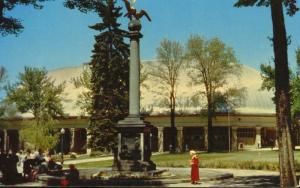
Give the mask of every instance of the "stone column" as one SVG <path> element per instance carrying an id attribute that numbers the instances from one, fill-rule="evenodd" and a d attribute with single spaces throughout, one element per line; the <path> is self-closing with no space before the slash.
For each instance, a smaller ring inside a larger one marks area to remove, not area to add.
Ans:
<path id="1" fill-rule="evenodd" d="M 92 150 L 88 145 L 90 144 L 88 144 L 91 139 L 91 135 L 89 135 L 90 131 L 89 129 L 86 129 L 87 133 L 86 147 L 86 152 L 89 156 L 91 154 Z"/>
<path id="2" fill-rule="evenodd" d="M 178 145 L 177 143 L 178 151 L 179 152 L 183 152 L 183 127 L 177 127 L 177 141 Z"/>
<path id="3" fill-rule="evenodd" d="M 237 135 L 237 127 L 231 127 L 231 144 L 230 142 L 231 146 L 231 151 L 236 151 L 238 150 Z"/>
<path id="4" fill-rule="evenodd" d="M 158 127 L 158 152 L 164 152 L 164 127 Z"/>
<path id="5" fill-rule="evenodd" d="M 207 127 L 203 127 L 204 139 L 204 147 L 207 152 L 208 149 L 208 128 Z"/>
<path id="6" fill-rule="evenodd" d="M 134 22 L 139 22 L 139 20 L 132 20 L 129 25 L 129 29 L 131 29 L 130 34 L 130 73 L 129 84 L 130 82 L 129 89 L 129 115 L 132 117 L 140 117 L 140 55 L 139 40 L 142 36 L 140 32 L 139 33 L 140 28 L 135 28 L 136 27 L 140 26 L 141 28 L 141 25 Z M 131 28 L 131 24 L 135 27 Z"/>
<path id="7" fill-rule="evenodd" d="M 76 142 L 75 144 L 76 140 L 76 137 L 75 139 L 76 135 L 76 129 L 75 128 L 71 128 L 70 131 L 71 141 L 71 145 L 70 143 L 71 147 L 70 148 L 71 152 L 75 152 L 76 148 Z"/>
<path id="8" fill-rule="evenodd" d="M 140 116 L 140 54 L 139 41 L 142 36 L 140 32 L 142 26 L 140 20 L 137 20 L 133 17 L 130 21 L 128 27 L 129 31 L 130 45 L 130 59 L 129 82 L 129 116 L 124 119 L 118 122 L 117 128 L 119 133 L 118 146 L 118 160 L 113 166 L 113 170 L 124 171 L 146 171 L 155 170 L 156 168 L 155 164 L 150 160 L 151 155 L 150 144 L 150 130 L 152 126 L 147 122 L 144 122 Z M 139 151 L 136 150 L 133 141 L 133 140 L 139 137 L 141 143 Z M 135 160 L 140 157 L 137 152 L 139 152 L 142 154 L 140 160 Z M 120 148 L 124 145 L 124 149 Z"/>
<path id="9" fill-rule="evenodd" d="M 122 142 L 121 141 L 122 137 L 121 133 L 118 133 L 118 149 L 117 147 L 118 151 L 118 154 L 122 153 L 121 152 L 121 149 L 122 145 L 121 147 Z M 117 155 L 118 160 L 120 160 L 120 156 L 121 155 Z"/>
<path id="10" fill-rule="evenodd" d="M 261 127 L 256 127 L 256 131 L 255 146 L 257 148 L 261 148 Z"/>
<path id="11" fill-rule="evenodd" d="M 7 143 L 8 144 L 7 140 L 8 142 L 7 130 L 5 129 L 3 129 L 3 134 L 4 132 L 3 136 L 4 134 L 3 139 L 4 139 L 3 142 L 4 148 L 3 146 L 4 150 L 5 151 L 7 152 L 8 148 L 8 147 Z"/>
<path id="12" fill-rule="evenodd" d="M 134 19 L 129 22 L 128 29 L 129 29 L 130 47 L 130 56 L 129 77 L 129 115 L 123 120 L 119 121 L 118 125 L 139 125 L 144 124 L 144 122 L 140 117 L 140 52 L 139 41 L 142 36 L 143 36 L 140 32 L 142 26 L 141 25 L 140 20 L 136 20 Z"/>
<path id="13" fill-rule="evenodd" d="M 145 152 L 144 147 L 145 146 L 144 142 L 145 144 L 144 139 L 144 133 L 140 133 L 140 148 L 142 152 L 141 153 L 141 160 L 144 161 L 145 156 L 144 155 L 145 153 L 144 150 Z"/>

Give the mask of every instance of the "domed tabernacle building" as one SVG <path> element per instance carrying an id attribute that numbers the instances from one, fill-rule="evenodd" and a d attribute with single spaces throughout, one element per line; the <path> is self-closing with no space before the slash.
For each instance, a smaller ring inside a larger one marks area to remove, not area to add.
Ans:
<path id="1" fill-rule="evenodd" d="M 276 129 L 275 106 L 272 100 L 274 93 L 260 90 L 262 80 L 259 71 L 242 64 L 241 73 L 238 79 L 237 77 L 228 78 L 228 83 L 226 87 L 234 86 L 245 90 L 245 98 L 238 107 L 233 110 L 220 112 L 213 119 L 214 142 L 213 147 L 216 150 L 234 151 L 245 148 L 255 148 L 276 146 Z M 176 124 L 177 132 L 178 150 L 183 151 L 191 149 L 198 150 L 206 150 L 207 142 L 207 117 L 201 112 L 206 103 L 205 99 L 198 95 L 197 101 L 191 99 L 201 90 L 201 86 L 192 85 L 186 71 L 181 74 L 177 89 Z M 70 79 L 77 77 L 82 73 L 84 69 L 88 69 L 87 65 L 81 65 L 79 66 L 62 68 L 57 70 L 49 71 L 48 75 L 58 83 L 66 82 L 66 86 L 63 97 L 63 104 L 66 117 L 59 119 L 55 126 L 59 129 L 64 128 L 66 131 L 64 136 L 65 152 L 71 151 L 80 153 L 89 152 L 86 144 L 89 137 L 87 136 L 88 120 L 87 114 L 83 113 L 76 103 L 79 94 L 87 89 L 83 88 L 75 88 Z M 170 140 L 170 120 L 168 108 L 162 105 L 163 98 L 159 90 L 160 84 L 153 80 L 149 79 L 144 82 L 148 87 L 141 87 L 141 113 L 145 115 L 145 120 L 150 122 L 154 126 L 151 136 L 151 143 L 152 151 L 157 151 L 161 152 L 169 150 Z M 19 149 L 23 147 L 19 140 L 19 130 L 31 124 L 33 119 L 31 114 L 22 114 L 21 117 L 0 119 L 0 147 L 5 150 L 12 149 Z M 148 66 L 152 63 L 158 63 L 155 61 L 143 61 L 143 70 L 147 71 Z M 300 140 L 298 134 L 296 136 L 296 145 L 300 145 Z M 60 147 L 57 147 L 58 153 Z"/>

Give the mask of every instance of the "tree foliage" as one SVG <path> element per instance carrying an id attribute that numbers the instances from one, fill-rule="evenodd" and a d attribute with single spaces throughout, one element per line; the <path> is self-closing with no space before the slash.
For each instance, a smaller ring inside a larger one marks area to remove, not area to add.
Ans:
<path id="1" fill-rule="evenodd" d="M 297 119 L 296 118 L 300 117 L 300 49 L 299 47 L 296 51 L 296 56 L 297 64 L 296 71 L 290 70 L 290 74 L 291 96 L 291 110 L 293 119 L 293 123 L 297 123 Z M 261 74 L 263 81 L 261 88 L 261 89 L 271 91 L 275 91 L 275 70 L 274 66 L 266 64 L 262 64 L 261 67 Z"/>
<path id="2" fill-rule="evenodd" d="M 214 114 L 214 110 L 216 109 L 217 102 L 220 102 L 220 94 L 223 92 L 220 90 L 227 82 L 227 77 L 234 75 L 238 75 L 240 71 L 240 65 L 239 65 L 232 49 L 228 47 L 221 41 L 217 38 L 207 40 L 197 35 L 195 35 L 190 37 L 188 41 L 187 48 L 187 57 L 190 62 L 190 66 L 191 70 L 189 74 L 193 84 L 198 85 L 204 86 L 204 91 L 200 91 L 205 95 L 207 102 L 208 129 L 208 147 L 207 145 L 208 152 L 212 151 L 213 147 L 212 132 L 212 118 Z M 224 96 L 223 99 L 227 99 Z"/>
<path id="3" fill-rule="evenodd" d="M 115 147 L 116 139 L 116 131 L 114 127 L 118 121 L 126 117 L 128 113 L 129 64 L 128 58 L 129 56 L 129 47 L 124 41 L 124 37 L 128 33 L 121 29 L 118 20 L 122 15 L 121 11 L 122 7 L 116 6 L 116 0 L 104 0 L 100 1 L 96 0 L 65 0 L 65 6 L 72 9 L 76 8 L 83 13 L 94 12 L 98 14 L 101 19 L 101 22 L 89 27 L 99 32 L 99 34 L 95 36 L 96 44 L 95 42 L 91 63 L 91 80 L 92 102 L 91 117 L 89 126 L 91 138 L 90 146 L 95 149 L 104 150 L 110 150 Z"/>
<path id="4" fill-rule="evenodd" d="M 261 64 L 260 67 L 261 72 L 261 76 L 263 80 L 261 88 L 262 90 L 266 90 L 271 91 L 269 90 L 275 91 L 275 72 L 274 67 L 270 66 L 272 65 L 265 64 Z"/>
<path id="5" fill-rule="evenodd" d="M 255 6 L 262 7 L 260 6 L 270 7 L 271 5 L 271 1 L 273 0 L 238 0 L 236 4 L 235 5 L 236 7 L 249 6 Z M 296 4 L 297 0 L 281 0 L 285 7 L 286 7 L 287 11 L 287 13 L 289 16 L 293 16 L 299 9 Z"/>
<path id="6" fill-rule="evenodd" d="M 239 107 L 243 105 L 244 99 L 245 101 L 247 91 L 246 88 L 237 88 L 231 87 L 233 88 L 229 88 L 225 91 L 223 92 L 217 91 L 219 92 L 216 92 L 215 98 L 213 106 L 213 112 L 222 112 L 233 113 L 237 107 Z"/>
<path id="7" fill-rule="evenodd" d="M 73 77 L 71 81 L 75 87 L 76 88 L 81 88 L 83 89 L 82 93 L 79 94 L 76 101 L 76 106 L 79 106 L 82 111 L 83 115 L 88 114 L 91 112 L 92 108 L 92 91 L 91 74 L 91 70 L 89 69 L 84 69 L 84 70 L 80 76 L 74 78 Z"/>
<path id="8" fill-rule="evenodd" d="M 83 114 L 89 114 L 90 111 L 91 113 L 92 107 L 92 94 L 91 89 L 92 91 L 91 74 L 91 70 L 89 69 L 84 69 L 84 70 L 81 75 L 77 76 L 79 77 L 72 78 L 71 82 L 74 86 L 76 88 L 81 88 L 83 89 L 82 93 L 79 94 L 76 103 L 76 105 L 79 106 L 82 111 Z M 140 76 L 140 82 L 141 88 L 149 89 L 149 87 L 146 83 L 146 82 L 149 78 L 150 75 L 149 70 L 147 70 L 143 64 L 141 64 L 140 71 L 141 71 Z"/>
<path id="9" fill-rule="evenodd" d="M 0 67 L 0 91 L 4 89 L 5 87 L 5 83 L 7 75 L 7 72 L 5 68 L 1 66 Z"/>
<path id="10" fill-rule="evenodd" d="M 5 100 L 0 101 L 0 117 L 9 118 L 17 117 L 19 115 L 18 112 L 18 111 L 15 104 L 10 104 L 7 100 L 3 99 Z"/>
<path id="11" fill-rule="evenodd" d="M 63 92 L 65 85 L 64 83 L 56 86 L 54 83 L 54 81 L 47 77 L 47 71 L 44 69 L 25 67 L 24 72 L 19 74 L 19 79 L 17 83 L 13 85 L 9 85 L 7 88 L 7 100 L 9 104 L 15 104 L 18 110 L 22 113 L 29 113 L 33 114 L 35 122 L 33 126 L 25 131 L 27 134 L 23 134 L 23 138 L 26 135 L 27 140 L 32 142 L 36 146 L 42 147 L 41 142 L 46 148 L 46 146 L 50 148 L 54 146 L 57 141 L 57 137 L 54 133 L 53 126 L 54 119 L 59 116 L 63 116 L 63 107 L 61 101 L 61 95 Z"/>
<path id="12" fill-rule="evenodd" d="M 0 69 L 0 92 L 1 92 L 3 85 L 3 84 L 5 78 L 6 72 L 5 68 L 1 66 Z M 4 115 L 6 107 L 6 106 L 3 101 L 0 101 L 0 117 Z"/>
<path id="13" fill-rule="evenodd" d="M 32 5 L 35 9 L 39 9 L 43 8 L 42 4 L 41 3 L 46 1 L 48 0 L 0 0 L 0 33 L 3 37 L 4 36 L 11 34 L 18 35 L 24 28 L 24 26 L 22 24 L 20 19 L 14 18 L 10 16 L 9 16 L 8 12 L 12 11 L 16 6 L 22 5 L 26 6 L 28 5 Z"/>
<path id="14" fill-rule="evenodd" d="M 32 149 L 37 149 L 35 148 L 41 149 L 45 151 L 45 150 L 54 148 L 58 143 L 60 134 L 56 131 L 54 130 L 53 125 L 58 122 L 56 122 L 52 119 L 44 120 L 44 119 L 37 124 L 35 120 L 34 124 L 27 128 L 21 130 L 20 133 L 20 139 L 29 145 Z"/>
<path id="15" fill-rule="evenodd" d="M 149 89 L 149 87 L 146 83 L 146 82 L 149 78 L 150 77 L 150 73 L 149 70 L 146 69 L 145 64 L 144 66 L 141 62 L 140 67 L 140 84 L 141 88 Z"/>
<path id="16" fill-rule="evenodd" d="M 292 116 L 294 119 L 298 119 L 300 116 L 300 49 L 299 47 L 296 51 L 297 70 L 293 75 L 292 77 L 291 84 L 291 95 L 292 93 L 291 102 L 292 100 L 291 106 Z M 293 121 L 297 123 L 299 122 L 297 121 Z"/>
<path id="17" fill-rule="evenodd" d="M 176 95 L 179 78 L 183 68 L 184 62 L 184 51 L 182 45 L 178 42 L 165 39 L 161 41 L 160 45 L 157 49 L 157 58 L 160 62 L 157 64 L 151 64 L 151 68 L 150 73 L 151 77 L 159 83 L 160 83 L 160 90 L 161 96 L 163 96 L 169 107 L 170 111 L 170 116 L 172 132 L 172 149 L 174 153 L 177 147 L 176 140 L 177 139 L 176 134 L 177 132 L 175 126 L 175 117 L 176 99 Z"/>
<path id="18" fill-rule="evenodd" d="M 2 81 L 4 79 L 6 72 L 5 68 L 1 66 L 0 69 L 0 81 Z"/>

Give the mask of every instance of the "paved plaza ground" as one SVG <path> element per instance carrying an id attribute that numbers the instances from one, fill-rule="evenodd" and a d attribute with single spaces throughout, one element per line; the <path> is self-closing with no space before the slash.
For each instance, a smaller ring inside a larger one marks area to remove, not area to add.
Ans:
<path id="1" fill-rule="evenodd" d="M 158 170 L 164 169 L 176 175 L 176 178 L 168 178 L 161 180 L 162 184 L 155 187 L 279 187 L 279 173 L 274 171 L 250 170 L 224 169 L 199 168 L 201 180 L 200 183 L 195 185 L 191 184 L 189 180 L 190 176 L 190 168 L 181 168 L 163 167 L 159 167 Z M 106 157 L 79 159 L 75 160 L 65 161 L 65 164 L 78 164 L 88 162 L 105 161 L 113 159 L 110 155 Z M 80 175 L 82 179 L 89 179 L 91 176 L 93 174 L 100 171 L 110 170 L 110 168 L 91 168 L 87 169 L 80 169 Z M 36 182 L 31 182 L 14 185 L 15 186 L 25 187 L 26 186 L 43 186 L 43 184 L 40 180 Z M 113 187 L 122 186 L 122 184 L 118 184 Z M 144 186 L 149 188 L 149 184 Z M 1 186 L 7 186 L 5 185 L 0 185 Z"/>
<path id="2" fill-rule="evenodd" d="M 200 168 L 200 173 L 201 179 L 200 183 L 195 185 L 189 183 L 189 178 L 190 168 L 158 168 L 161 169 L 167 169 L 171 172 L 179 175 L 178 178 L 171 178 L 163 180 L 163 184 L 156 187 L 279 187 L 279 176 L 278 172 L 267 171 L 251 170 L 246 170 L 224 169 L 214 169 Z M 92 174 L 100 170 L 98 169 L 80 169 L 81 177 L 89 178 L 91 174 Z M 19 186 L 23 187 L 28 186 L 43 186 L 42 182 L 33 182 L 18 184 L 13 186 Z M 112 187 L 123 187 L 120 183 L 119 185 L 115 185 Z M 230 176 L 231 173 L 234 177 L 232 179 Z M 149 185 L 145 185 L 145 187 L 149 187 Z M 99 169 L 102 170 L 108 170 L 106 169 Z M 0 186 L 5 186 L 4 184 Z"/>

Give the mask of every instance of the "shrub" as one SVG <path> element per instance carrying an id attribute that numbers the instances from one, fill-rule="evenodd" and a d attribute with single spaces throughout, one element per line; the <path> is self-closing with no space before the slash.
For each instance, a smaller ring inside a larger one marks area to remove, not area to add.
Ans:
<path id="1" fill-rule="evenodd" d="M 75 152 L 71 152 L 73 153 L 70 153 L 70 159 L 76 159 L 77 158 L 77 154 Z"/>
<path id="2" fill-rule="evenodd" d="M 107 155 L 108 153 L 101 151 L 99 151 L 95 150 L 97 151 L 92 151 L 90 155 L 90 157 L 94 157 Z"/>
<path id="3" fill-rule="evenodd" d="M 61 155 L 52 155 L 52 159 L 57 162 L 60 162 L 61 160 Z"/>

